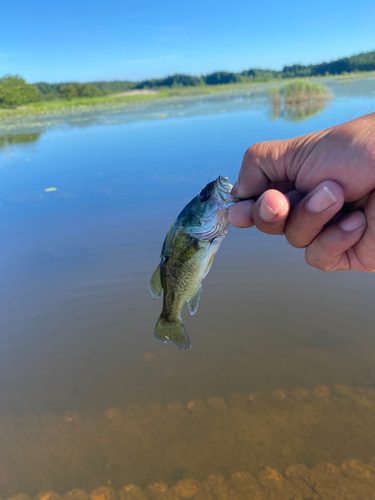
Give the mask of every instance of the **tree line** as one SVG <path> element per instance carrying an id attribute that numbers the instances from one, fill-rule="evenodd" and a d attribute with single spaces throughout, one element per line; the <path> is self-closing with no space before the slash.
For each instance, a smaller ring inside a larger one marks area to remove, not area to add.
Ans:
<path id="1" fill-rule="evenodd" d="M 157 79 L 150 79 L 139 82 L 123 81 L 102 81 L 87 83 L 70 82 L 60 83 L 39 82 L 34 84 L 27 84 L 24 79 L 17 75 L 6 75 L 0 79 L 0 108 L 12 108 L 24 105 L 31 102 L 36 102 L 44 100 L 87 98 L 114 94 L 136 89 L 151 89 L 163 87 L 173 88 L 178 87 L 213 85 L 246 82 L 265 82 L 276 79 L 344 74 L 359 71 L 375 71 L 375 51 L 371 51 L 329 62 L 325 62 L 314 65 L 299 65 L 285 66 L 281 71 L 258 69 L 250 69 L 239 73 L 220 71 L 200 76 L 177 74 Z"/>

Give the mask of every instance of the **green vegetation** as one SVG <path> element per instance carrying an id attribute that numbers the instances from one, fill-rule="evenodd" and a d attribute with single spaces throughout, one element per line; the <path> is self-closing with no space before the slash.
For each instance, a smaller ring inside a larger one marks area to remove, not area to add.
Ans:
<path id="1" fill-rule="evenodd" d="M 288 121 L 298 122 L 316 114 L 324 109 L 328 100 L 331 98 L 332 94 L 325 86 L 305 80 L 298 79 L 278 87 L 271 87 L 268 94 L 272 106 L 271 115 L 271 119 L 277 119 L 282 118 Z"/>
<path id="2" fill-rule="evenodd" d="M 315 65 L 310 65 L 306 66 L 302 65 L 285 66 L 282 72 L 284 77 L 297 77 L 316 76 L 335 75 L 363 71 L 371 71 L 375 70 L 375 51 L 371 51 L 333 61 L 329 63 L 325 62 Z"/>
<path id="3" fill-rule="evenodd" d="M 196 86 L 201 86 L 205 84 L 204 80 L 200 77 L 196 77 L 187 75 L 176 74 L 162 79 L 157 79 L 147 80 L 137 84 L 132 88 L 137 89 L 148 89 L 160 87 L 171 87 Z"/>
<path id="4" fill-rule="evenodd" d="M 36 142 L 39 138 L 41 134 L 39 133 L 31 133 L 29 134 L 6 135 L 4 135 L 0 136 L 0 148 L 2 148 L 12 144 L 23 144 L 32 142 Z"/>
<path id="5" fill-rule="evenodd" d="M 196 76 L 177 74 L 158 79 L 152 79 L 139 82 L 124 81 L 81 83 L 76 82 L 54 83 L 39 82 L 34 84 L 27 84 L 21 77 L 8 75 L 0 79 L 0 108 L 16 108 L 27 104 L 29 112 L 87 105 L 115 103 L 137 99 L 146 99 L 171 95 L 180 89 L 187 89 L 211 92 L 215 88 L 221 91 L 223 86 L 242 84 L 280 81 L 284 79 L 333 75 L 353 75 L 359 72 L 375 71 L 375 51 L 372 51 L 326 63 L 305 66 L 301 65 L 285 66 L 282 71 L 258 69 L 251 69 L 238 73 L 219 71 L 206 75 Z M 158 91 L 158 95 L 126 96 L 113 96 L 132 90 L 143 90 L 154 89 Z M 283 97 L 274 95 L 274 99 L 288 99 L 288 91 L 294 100 L 298 93 L 296 87 L 285 88 Z M 305 88 L 300 93 L 300 99 L 311 99 L 310 90 L 314 93 L 314 99 L 318 98 L 319 91 Z M 302 83 L 293 83 L 293 85 L 302 85 Z"/>
<path id="6" fill-rule="evenodd" d="M 325 100 L 331 97 L 330 91 L 323 85 L 299 79 L 300 80 L 295 80 L 279 87 L 272 87 L 269 91 L 269 97 L 272 103 L 275 104 L 283 102 L 284 105 L 306 101 L 310 101 Z"/>
<path id="7" fill-rule="evenodd" d="M 30 103 L 27 107 L 18 109 L 0 109 L 0 119 L 12 116 L 21 116 L 31 114 L 49 114 L 55 111 L 86 107 L 112 104 L 115 105 L 126 105 L 126 103 L 134 101 L 143 101 L 151 99 L 167 97 L 170 95 L 167 91 L 163 91 L 156 94 L 146 95 L 112 96 L 102 96 L 90 98 L 75 98 L 71 100 L 59 99 L 41 101 Z"/>
<path id="8" fill-rule="evenodd" d="M 114 94 L 131 90 L 135 88 L 138 84 L 138 82 L 120 81 L 114 81 L 110 82 L 102 81 L 96 82 L 91 82 L 91 85 L 95 87 L 100 91 L 100 95 Z M 38 82 L 34 84 L 36 86 L 43 96 L 52 95 L 57 99 L 60 95 L 60 90 L 64 87 L 68 85 L 73 82 L 55 83 Z"/>
<path id="9" fill-rule="evenodd" d="M 97 82 L 92 82 L 92 84 L 100 90 L 104 94 L 115 94 L 128 91 L 134 89 L 138 82 L 122 81 L 113 81 L 109 82 L 105 81 L 99 81 Z"/>
<path id="10" fill-rule="evenodd" d="M 22 78 L 17 75 L 7 75 L 0 79 L 0 107 L 5 108 L 13 108 L 24 105 L 28 103 L 40 100 L 41 96 L 39 90 L 34 85 L 28 84 Z"/>
<path id="11" fill-rule="evenodd" d="M 83 98 L 87 97 L 89 98 L 96 97 L 101 94 L 104 94 L 97 87 L 89 83 L 84 84 L 78 83 L 69 83 L 71 84 L 63 85 L 59 90 L 59 97 L 65 99 L 70 100 L 74 98 Z"/>

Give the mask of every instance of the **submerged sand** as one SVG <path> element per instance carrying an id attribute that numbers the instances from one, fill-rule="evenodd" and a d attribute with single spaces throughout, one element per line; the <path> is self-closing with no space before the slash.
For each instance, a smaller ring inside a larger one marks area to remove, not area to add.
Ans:
<path id="1" fill-rule="evenodd" d="M 319 386 L 312 390 L 296 389 L 291 392 L 280 390 L 270 393 L 254 393 L 249 396 L 235 395 L 228 400 L 216 397 L 204 401 L 196 400 L 186 405 L 176 402 L 164 406 L 154 403 L 146 407 L 132 406 L 124 412 L 112 407 L 102 415 L 96 413 L 55 415 L 31 415 L 20 418 L 8 417 L 0 420 L 0 496 L 4 499 L 20 493 L 43 500 L 56 500 L 48 495 L 65 495 L 65 500 L 86 500 L 86 492 L 92 492 L 90 500 L 139 499 L 189 498 L 198 499 L 291 499 L 375 498 L 375 390 L 367 388 L 353 389 L 347 386 L 337 386 L 332 393 L 328 387 Z M 102 487 L 100 494 L 92 491 Z"/>

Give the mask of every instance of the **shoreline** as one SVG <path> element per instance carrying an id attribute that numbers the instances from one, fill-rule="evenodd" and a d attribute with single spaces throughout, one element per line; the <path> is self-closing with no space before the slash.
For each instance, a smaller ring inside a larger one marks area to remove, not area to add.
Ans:
<path id="1" fill-rule="evenodd" d="M 33 103 L 29 105 L 14 109 L 4 108 L 0 108 L 0 122 L 2 118 L 22 117 L 29 115 L 42 115 L 69 110 L 82 110 L 102 105 L 109 105 L 114 104 L 125 107 L 131 102 L 162 98 L 171 99 L 178 97 L 187 97 L 234 91 L 244 88 L 259 85 L 266 85 L 286 83 L 297 79 L 272 79 L 272 80 L 261 82 L 246 82 L 207 86 L 168 88 L 164 87 L 159 90 L 149 89 L 145 89 L 133 90 L 105 96 L 90 98 L 80 98 L 69 101 L 64 100 L 44 101 Z M 309 77 L 302 79 L 308 81 L 324 81 L 328 79 L 343 80 L 353 80 L 361 78 L 373 78 L 375 75 L 374 71 L 341 75 L 330 75 L 318 77 Z"/>

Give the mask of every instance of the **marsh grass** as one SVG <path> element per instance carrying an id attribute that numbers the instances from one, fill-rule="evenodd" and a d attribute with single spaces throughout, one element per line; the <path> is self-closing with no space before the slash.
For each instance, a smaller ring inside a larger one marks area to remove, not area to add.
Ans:
<path id="1" fill-rule="evenodd" d="M 83 98 L 74 98 L 70 100 L 56 99 L 58 100 L 37 102 L 28 106 L 29 110 L 41 111 L 46 110 L 54 110 L 78 107 L 82 107 L 96 105 L 109 104 L 126 103 L 132 101 L 138 101 L 164 97 L 168 94 L 165 92 L 159 92 L 161 93 L 146 95 L 137 95 L 115 96 L 103 96 Z"/>
<path id="2" fill-rule="evenodd" d="M 274 119 L 282 118 L 288 121 L 301 121 L 322 111 L 332 97 L 331 91 L 323 85 L 299 79 L 278 87 L 271 87 L 268 92 L 268 95 L 272 109 L 270 117 Z"/>
<path id="3" fill-rule="evenodd" d="M 133 102 L 138 102 L 166 98 L 200 95 L 223 92 L 240 88 L 238 84 L 221 85 L 198 87 L 189 87 L 173 88 L 165 87 L 161 88 L 154 94 L 137 94 L 118 96 L 110 96 L 112 95 L 84 98 L 72 98 L 71 100 L 59 99 L 40 101 L 21 106 L 15 109 L 0 108 L 0 118 L 23 116 L 32 114 L 39 115 L 47 115 L 51 113 L 67 111 L 77 109 L 77 110 L 92 107 L 104 105 L 112 105 L 116 107 L 124 107 Z"/>
<path id="4" fill-rule="evenodd" d="M 267 85 L 280 82 L 280 78 L 266 82 L 240 82 L 218 85 L 209 85 L 193 87 L 160 87 L 155 94 L 145 95 L 135 95 L 117 96 L 111 95 L 88 98 L 74 98 L 70 100 L 63 99 L 47 100 L 33 103 L 14 109 L 0 108 L 0 124 L 3 119 L 22 117 L 28 115 L 47 115 L 72 111 L 73 113 L 82 109 L 103 105 L 109 105 L 118 108 L 124 107 L 133 102 L 148 101 L 163 98 L 177 98 L 220 93 L 249 89 L 249 87 Z M 281 105 L 283 100 L 284 88 L 286 97 L 285 104 L 296 102 L 317 101 L 327 102 L 331 97 L 330 91 L 322 85 L 300 79 L 296 79 L 286 85 L 269 88 L 268 97 L 272 105 Z M 328 79 L 351 80 L 355 78 L 374 77 L 375 72 L 364 72 L 343 76 L 332 77 L 332 75 L 318 77 L 322 80 Z M 326 90 L 321 93 L 321 88 Z M 312 87 L 316 89 L 311 91 Z"/>
<path id="5" fill-rule="evenodd" d="M 332 95 L 329 89 L 323 85 L 313 82 L 306 81 L 301 79 L 298 79 L 288 83 L 279 87 L 271 87 L 269 90 L 269 98 L 272 104 L 282 104 L 286 105 L 304 102 L 319 101 L 323 101 L 331 98 Z"/>

